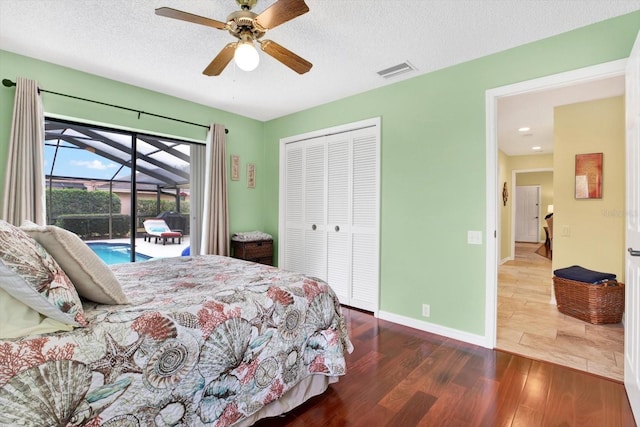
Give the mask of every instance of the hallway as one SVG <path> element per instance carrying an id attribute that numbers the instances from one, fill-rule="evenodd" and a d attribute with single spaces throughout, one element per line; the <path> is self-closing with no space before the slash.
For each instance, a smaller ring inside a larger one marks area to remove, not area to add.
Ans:
<path id="1" fill-rule="evenodd" d="M 624 358 L 624 330 L 622 324 L 608 325 L 593 325 L 558 312 L 556 306 L 550 304 L 552 278 L 551 261 L 535 253 L 540 243 L 516 243 L 515 259 L 498 266 L 498 323 L 496 348 L 540 360 L 544 360 L 609 378 L 623 382 Z"/>

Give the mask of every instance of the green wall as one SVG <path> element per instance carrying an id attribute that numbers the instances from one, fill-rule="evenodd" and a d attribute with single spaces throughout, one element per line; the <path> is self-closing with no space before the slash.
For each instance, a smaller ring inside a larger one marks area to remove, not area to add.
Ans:
<path id="1" fill-rule="evenodd" d="M 228 154 L 240 154 L 243 173 L 241 181 L 230 183 L 232 230 L 259 228 L 277 236 L 278 220 L 279 139 L 289 136 L 377 116 L 382 117 L 381 200 L 381 311 L 421 320 L 473 334 L 484 335 L 485 311 L 485 245 L 467 245 L 467 230 L 485 230 L 485 92 L 491 88 L 627 57 L 640 26 L 640 11 L 551 38 L 387 86 L 264 123 L 119 83 L 0 51 L 0 77 L 22 76 L 36 79 L 44 88 L 129 106 L 201 123 L 220 122 L 229 127 Z M 116 112 L 45 97 L 45 109 L 56 113 L 201 139 L 201 131 Z M 4 168 L 13 90 L 0 87 L 0 168 Z M 257 163 L 257 190 L 246 190 L 244 170 L 248 160 Z M 431 317 L 425 320 L 420 314 L 422 303 L 431 304 Z"/>
<path id="2" fill-rule="evenodd" d="M 640 11 L 554 37 L 428 74 L 267 122 L 265 130 L 266 162 L 268 166 L 267 229 L 274 233 L 278 225 L 278 147 L 280 138 L 376 116 L 382 117 L 381 200 L 381 284 L 380 307 L 382 311 L 484 336 L 485 312 L 485 245 L 467 245 L 467 230 L 485 230 L 485 161 L 485 92 L 489 89 L 548 75 L 627 57 L 640 27 Z M 431 304 L 431 318 L 420 317 L 422 303 Z"/>
<path id="3" fill-rule="evenodd" d="M 43 89 L 77 96 L 206 125 L 214 122 L 224 124 L 230 131 L 227 137 L 227 155 L 236 154 L 240 156 L 241 166 L 241 181 L 229 181 L 229 198 L 231 217 L 231 232 L 264 229 L 262 210 L 265 187 L 260 175 L 264 168 L 263 123 L 258 121 L 144 89 L 0 50 L 0 79 L 7 78 L 15 82 L 17 77 L 24 77 L 36 80 Z M 43 93 L 43 102 L 45 113 L 65 116 L 83 121 L 91 121 L 159 134 L 165 134 L 203 141 L 207 131 L 203 128 L 145 115 L 139 116 L 135 113 L 114 108 Z M 0 183 L 4 180 L 6 157 L 11 124 L 15 89 L 2 86 L 0 90 Z M 255 163 L 257 172 L 256 189 L 246 189 L 246 162 Z"/>

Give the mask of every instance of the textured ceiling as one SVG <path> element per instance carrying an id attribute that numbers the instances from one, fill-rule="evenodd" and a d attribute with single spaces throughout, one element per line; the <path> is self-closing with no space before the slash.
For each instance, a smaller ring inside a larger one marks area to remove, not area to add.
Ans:
<path id="1" fill-rule="evenodd" d="M 245 72 L 230 64 L 219 77 L 204 77 L 202 71 L 223 46 L 234 39 L 226 32 L 203 26 L 156 16 L 153 9 L 166 6 L 224 21 L 228 14 L 238 9 L 234 0 L 0 0 L 0 49 L 10 51 L 167 94 L 260 120 L 268 120 L 496 52 L 640 9 L 638 0 L 429 0 L 307 0 L 309 12 L 268 32 L 264 39 L 272 39 L 313 63 L 312 71 L 301 76 L 261 52 L 261 63 L 255 71 Z M 418 70 L 384 80 L 375 72 L 408 60 Z M 253 11 L 259 13 L 275 1 L 260 0 Z M 13 79 L 17 76 L 0 76 Z"/>

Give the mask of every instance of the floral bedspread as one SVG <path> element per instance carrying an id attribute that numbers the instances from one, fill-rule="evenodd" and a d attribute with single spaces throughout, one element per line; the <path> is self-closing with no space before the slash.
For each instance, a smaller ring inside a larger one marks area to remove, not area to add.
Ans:
<path id="1" fill-rule="evenodd" d="M 114 265 L 113 269 L 131 303 L 127 305 L 101 305 L 84 302 L 88 327 L 52 334 L 0 341 L 0 425 L 55 426 L 83 425 L 92 426 L 228 426 L 250 415 L 284 394 L 302 379 L 314 374 L 337 376 L 345 374 L 344 351 L 353 351 L 338 301 L 330 287 L 322 281 L 272 267 L 219 256 L 201 256 L 160 259 L 137 263 Z"/>

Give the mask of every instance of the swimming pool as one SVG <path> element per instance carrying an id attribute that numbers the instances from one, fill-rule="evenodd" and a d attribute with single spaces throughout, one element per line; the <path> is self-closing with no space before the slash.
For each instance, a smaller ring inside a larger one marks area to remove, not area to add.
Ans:
<path id="1" fill-rule="evenodd" d="M 94 242 L 88 242 L 87 244 L 107 265 L 130 262 L 131 258 L 131 245 L 128 243 L 116 243 Z M 136 252 L 136 261 L 143 261 L 151 259 L 151 257 Z"/>

